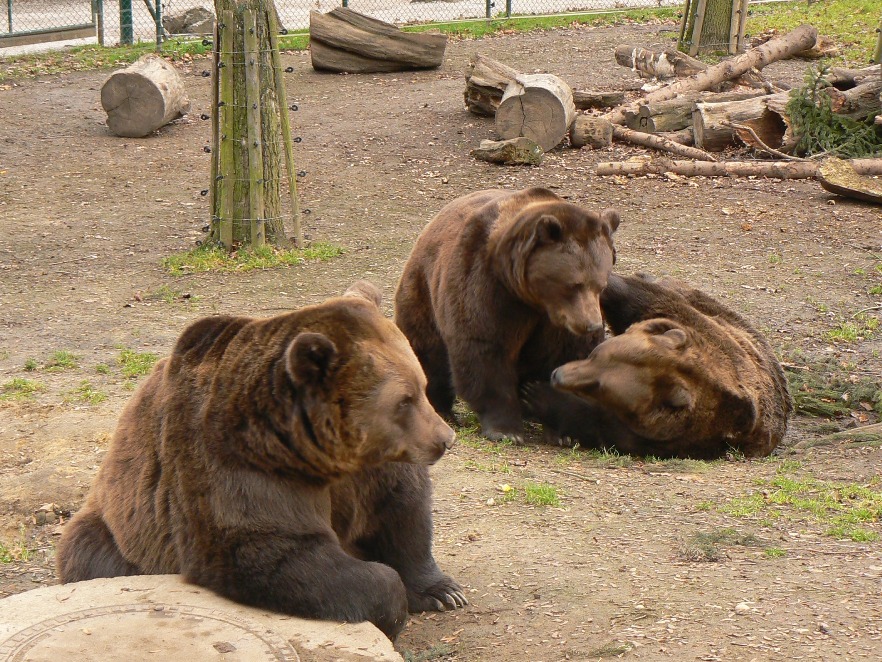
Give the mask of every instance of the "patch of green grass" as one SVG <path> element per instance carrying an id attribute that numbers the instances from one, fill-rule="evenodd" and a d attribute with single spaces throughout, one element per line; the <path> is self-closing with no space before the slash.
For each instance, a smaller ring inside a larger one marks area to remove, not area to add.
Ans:
<path id="1" fill-rule="evenodd" d="M 878 414 L 882 414 L 882 383 L 874 379 L 859 376 L 854 373 L 851 366 L 844 366 L 831 359 L 820 361 L 805 361 L 803 357 L 797 354 L 790 359 L 795 363 L 808 362 L 807 369 L 789 370 L 786 373 L 796 412 L 807 415 L 832 419 L 849 415 L 852 409 L 860 403 L 864 403 Z"/>
<path id="2" fill-rule="evenodd" d="M 771 28 L 786 32 L 806 23 L 815 26 L 820 34 L 833 38 L 842 49 L 842 54 L 833 60 L 849 63 L 855 66 L 866 66 L 873 52 L 877 36 L 873 28 L 878 24 L 880 13 L 878 0 L 825 0 L 821 2 L 784 2 L 759 5 L 751 4 L 746 25 L 746 33 L 755 34 Z"/>
<path id="3" fill-rule="evenodd" d="M 95 366 L 95 371 L 99 374 L 106 375 L 110 374 L 111 370 L 110 366 L 102 363 Z"/>
<path id="4" fill-rule="evenodd" d="M 786 556 L 786 551 L 780 548 L 774 547 L 769 547 L 764 550 L 764 555 L 770 558 L 781 558 Z"/>
<path id="5" fill-rule="evenodd" d="M 45 389 L 44 385 L 36 381 L 23 378 L 14 378 L 0 385 L 0 400 L 24 400 L 33 399 L 37 393 Z"/>
<path id="6" fill-rule="evenodd" d="M 624 468 L 632 465 L 636 462 L 630 455 L 624 454 L 620 454 L 615 448 L 609 449 L 589 449 L 585 451 L 585 457 L 591 460 L 601 466 L 610 468 L 615 467 Z"/>
<path id="7" fill-rule="evenodd" d="M 83 380 L 77 388 L 67 393 L 64 398 L 65 402 L 78 402 L 92 405 L 101 403 L 107 399 L 106 394 L 94 388 L 88 380 Z"/>
<path id="8" fill-rule="evenodd" d="M 488 473 L 499 473 L 508 474 L 512 473 L 512 469 L 507 462 L 496 462 L 486 463 L 473 460 L 466 460 L 464 463 L 465 468 Z"/>
<path id="9" fill-rule="evenodd" d="M 0 541 L 0 563 L 6 564 L 18 561 L 22 561 L 26 562 L 30 560 L 33 550 L 29 548 L 24 526 L 19 526 L 19 537 L 14 541 L 8 542 Z"/>
<path id="10" fill-rule="evenodd" d="M 80 357 L 70 352 L 64 350 L 54 351 L 43 367 L 47 372 L 58 372 L 77 368 Z"/>
<path id="11" fill-rule="evenodd" d="M 783 257 L 778 254 L 774 253 L 769 256 L 769 263 L 774 265 L 775 264 L 781 264 L 783 261 Z"/>
<path id="12" fill-rule="evenodd" d="M 39 366 L 38 362 L 32 358 L 28 358 L 25 362 L 23 368 L 24 370 L 29 372 L 37 370 Z"/>
<path id="13" fill-rule="evenodd" d="M 652 456 L 648 456 L 644 458 L 645 466 L 645 470 L 650 473 L 701 473 L 705 472 L 712 466 L 710 462 L 699 460 L 675 458 L 659 458 Z"/>
<path id="14" fill-rule="evenodd" d="M 879 522 L 882 517 L 882 494 L 877 481 L 864 485 L 824 481 L 810 476 L 792 477 L 778 474 L 770 480 L 761 482 L 762 491 L 733 499 L 718 506 L 719 511 L 735 517 L 755 517 L 762 515 L 767 518 L 785 518 L 798 521 L 810 521 L 827 526 L 826 533 L 831 536 L 851 539 L 858 542 L 870 542 L 878 539 L 878 533 L 859 525 L 868 523 Z"/>
<path id="15" fill-rule="evenodd" d="M 528 482 L 524 487 L 524 496 L 526 503 L 531 505 L 546 506 L 560 506 L 560 499 L 557 490 L 554 486 L 546 483 L 540 484 Z"/>
<path id="16" fill-rule="evenodd" d="M 875 334 L 879 327 L 880 322 L 878 317 L 869 315 L 865 313 L 859 313 L 849 320 L 840 320 L 837 326 L 824 334 L 824 339 L 831 342 L 835 342 L 852 343 L 864 340 Z"/>
<path id="17" fill-rule="evenodd" d="M 128 349 L 123 349 L 118 356 L 116 360 L 121 369 L 124 376 L 128 379 L 134 379 L 146 375 L 152 368 L 158 359 L 157 355 L 147 352 L 141 353 Z"/>
<path id="18" fill-rule="evenodd" d="M 344 248 L 327 243 L 317 242 L 305 248 L 285 250 L 267 246 L 235 250 L 231 252 L 221 246 L 205 244 L 189 251 L 172 255 L 162 260 L 162 266 L 170 274 L 174 276 L 211 271 L 226 272 L 244 272 L 257 269 L 266 269 L 287 266 L 298 265 L 310 260 L 327 261 L 344 253 Z"/>

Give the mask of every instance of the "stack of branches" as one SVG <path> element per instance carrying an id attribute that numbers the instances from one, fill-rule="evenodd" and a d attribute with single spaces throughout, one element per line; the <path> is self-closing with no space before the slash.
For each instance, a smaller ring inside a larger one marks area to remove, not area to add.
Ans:
<path id="1" fill-rule="evenodd" d="M 882 143 L 882 129 L 873 125 L 873 118 L 882 123 L 880 65 L 861 69 L 831 69 L 810 77 L 808 86 L 792 93 L 766 80 L 760 70 L 770 63 L 809 51 L 815 46 L 819 35 L 814 27 L 805 25 L 711 66 L 674 50 L 654 51 L 625 44 L 616 49 L 616 61 L 645 77 L 669 82 L 633 101 L 626 102 L 623 92 L 589 92 L 570 89 L 566 83 L 548 74 L 524 75 L 499 62 L 480 55 L 474 56 L 466 76 L 465 102 L 469 110 L 480 115 L 496 116 L 496 129 L 501 139 L 528 136 L 547 151 L 568 138 L 571 146 L 597 148 L 609 146 L 613 140 L 635 144 L 669 153 L 690 161 L 664 159 L 659 167 L 683 175 L 752 175 L 776 177 L 817 177 L 818 165 L 804 158 L 822 151 L 835 156 L 857 156 L 878 151 Z M 869 127 L 860 140 L 850 142 L 860 149 L 849 152 L 837 147 L 809 145 L 806 141 L 807 128 L 834 117 L 851 135 L 857 125 Z M 598 174 L 645 174 L 659 170 L 646 159 L 637 162 L 599 164 Z M 776 160 L 718 161 L 719 152 L 736 145 L 745 145 Z M 882 159 L 862 159 L 853 163 L 861 174 L 882 174 Z M 537 78 L 542 78 L 542 88 L 530 88 Z M 540 103 L 526 103 L 531 93 Z M 552 134 L 536 137 L 537 130 Z"/>

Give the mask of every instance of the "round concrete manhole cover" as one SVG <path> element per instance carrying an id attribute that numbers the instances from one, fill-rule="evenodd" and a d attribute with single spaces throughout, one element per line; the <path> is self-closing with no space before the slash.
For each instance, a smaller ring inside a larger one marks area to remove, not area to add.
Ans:
<path id="1" fill-rule="evenodd" d="M 40 588 L 0 600 L 0 662 L 148 662 L 299 662 L 304 659 L 310 662 L 403 662 L 389 640 L 370 623 L 351 624 L 303 619 L 241 605 L 222 598 L 208 590 L 185 582 L 179 576 L 157 575 L 102 579 Z"/>
<path id="2" fill-rule="evenodd" d="M 54 662 L 84 659 L 114 659 L 141 662 L 171 659 L 170 654 L 182 662 L 211 659 L 286 662 L 299 662 L 300 658 L 292 647 L 282 638 L 264 628 L 262 632 L 220 611 L 185 605 L 118 605 L 71 612 L 42 621 L 18 633 L 0 646 L 0 659 L 12 662 Z"/>

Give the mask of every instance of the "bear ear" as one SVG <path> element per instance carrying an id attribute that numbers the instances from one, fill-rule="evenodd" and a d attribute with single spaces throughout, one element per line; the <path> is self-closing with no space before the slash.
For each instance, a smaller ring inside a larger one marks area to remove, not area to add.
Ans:
<path id="1" fill-rule="evenodd" d="M 689 342 L 689 338 L 685 330 L 671 320 L 661 319 L 650 320 L 645 327 L 645 331 L 652 335 L 652 340 L 672 350 L 679 350 L 685 348 Z"/>
<path id="2" fill-rule="evenodd" d="M 288 373 L 295 383 L 319 384 L 325 381 L 337 366 L 338 351 L 334 343 L 327 337 L 319 333 L 304 332 L 297 335 L 286 351 L 286 364 Z"/>
<path id="3" fill-rule="evenodd" d="M 613 234 L 619 226 L 620 222 L 620 217 L 619 212 L 611 208 L 607 208 L 602 211 L 600 216 L 601 220 L 609 226 L 610 230 L 610 234 Z"/>
<path id="4" fill-rule="evenodd" d="M 351 285 L 343 294 L 344 297 L 355 297 L 362 298 L 372 303 L 379 308 L 382 303 L 382 294 L 378 287 L 372 283 L 366 280 L 359 280 Z"/>
<path id="5" fill-rule="evenodd" d="M 563 229 L 558 218 L 549 214 L 543 214 L 537 221 L 534 234 L 538 244 L 542 244 L 555 243 L 561 241 L 563 234 Z"/>

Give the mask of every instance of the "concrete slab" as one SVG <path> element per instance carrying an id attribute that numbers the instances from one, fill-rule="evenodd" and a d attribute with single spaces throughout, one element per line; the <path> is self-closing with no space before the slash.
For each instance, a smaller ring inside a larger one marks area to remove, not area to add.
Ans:
<path id="1" fill-rule="evenodd" d="M 128 662 L 187 662 L 338 661 L 342 662 L 403 661 L 388 639 L 370 623 L 349 624 L 301 619 L 243 606 L 217 596 L 206 589 L 187 584 L 176 574 L 112 578 L 40 588 L 0 600 L 0 662 L 84 662 L 124 660 Z"/>

